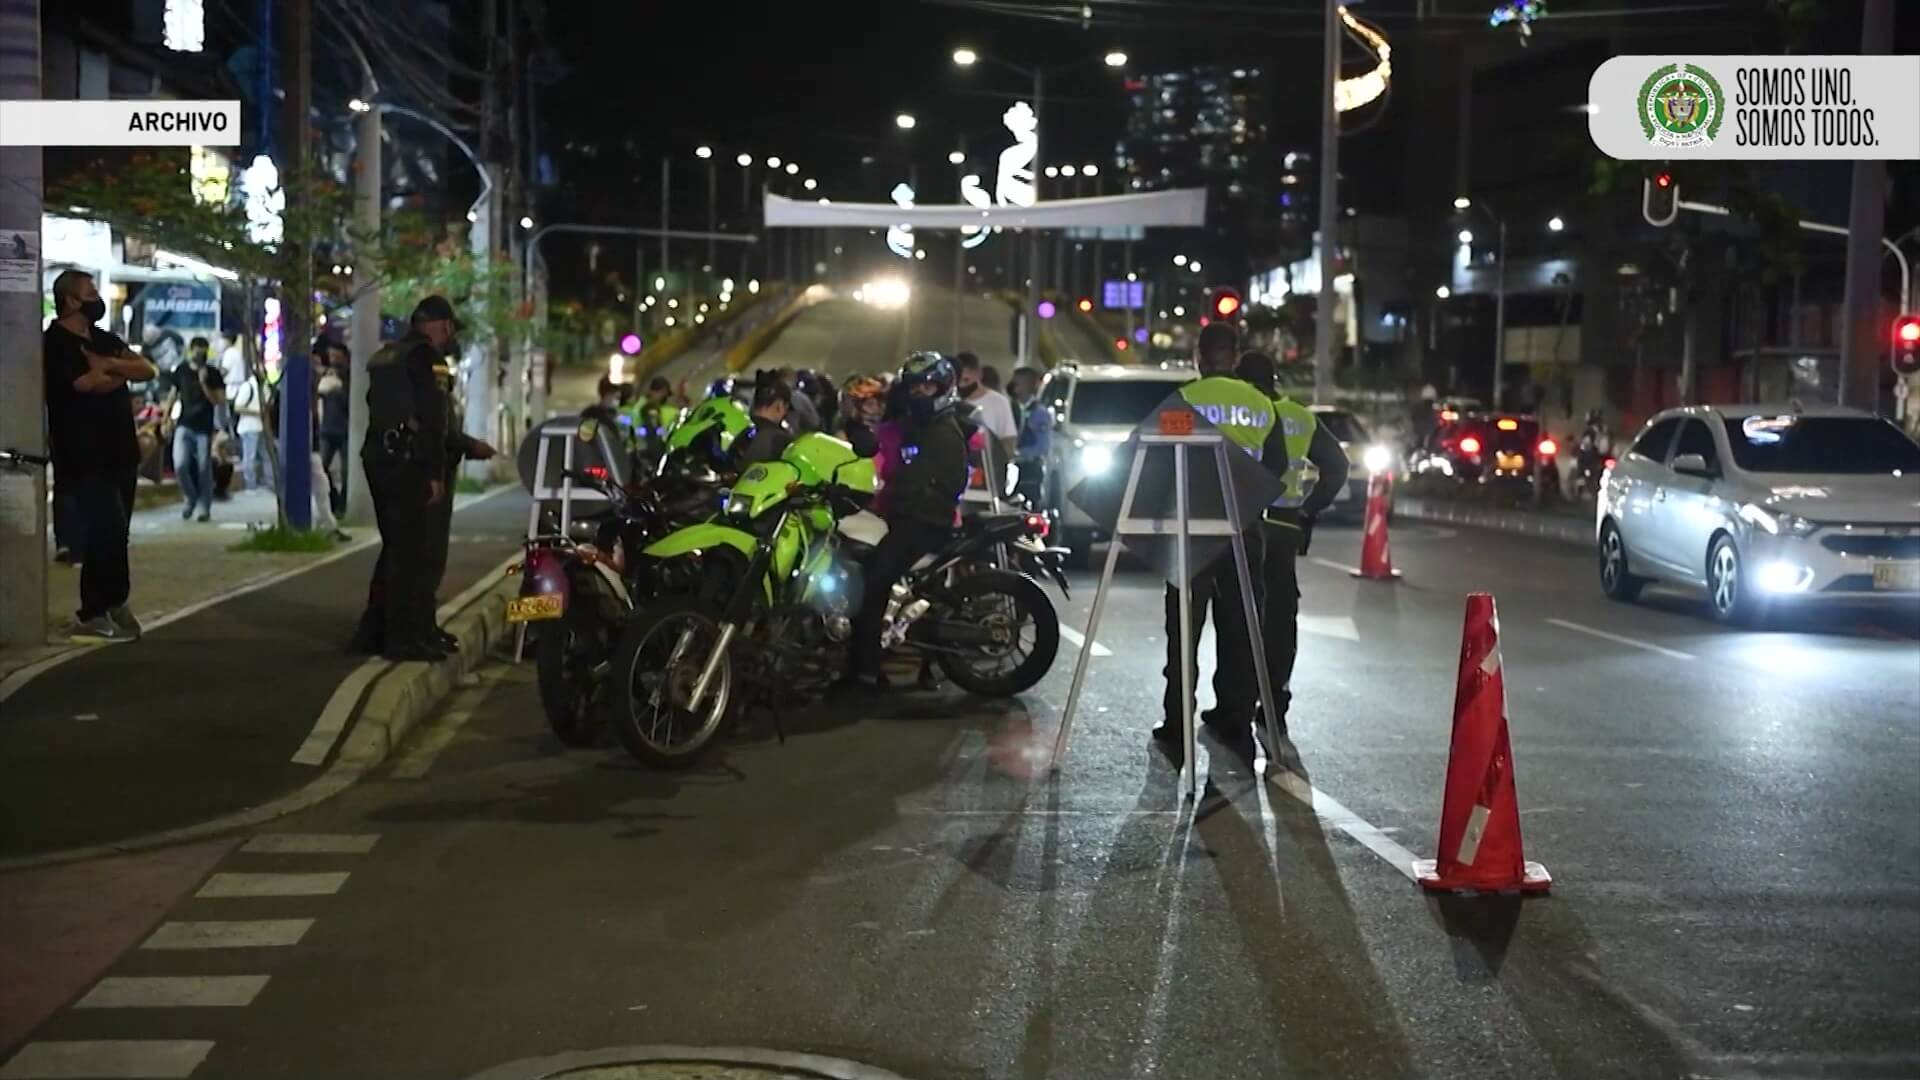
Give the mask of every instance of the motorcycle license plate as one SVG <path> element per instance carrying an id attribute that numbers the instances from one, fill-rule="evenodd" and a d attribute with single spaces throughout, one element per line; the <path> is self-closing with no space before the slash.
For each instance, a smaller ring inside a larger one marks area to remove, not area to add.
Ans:
<path id="1" fill-rule="evenodd" d="M 1920 591 L 1920 561 L 1914 562 L 1880 562 L 1873 567 L 1873 588 L 1878 591 Z"/>
<path id="2" fill-rule="evenodd" d="M 1517 472 L 1525 468 L 1524 456 L 1517 454 L 1499 453 L 1497 457 L 1497 466 L 1500 470 Z"/>
<path id="3" fill-rule="evenodd" d="M 557 592 L 512 598 L 508 601 L 505 620 L 509 623 L 522 623 L 560 618 L 564 612 L 565 597 Z"/>

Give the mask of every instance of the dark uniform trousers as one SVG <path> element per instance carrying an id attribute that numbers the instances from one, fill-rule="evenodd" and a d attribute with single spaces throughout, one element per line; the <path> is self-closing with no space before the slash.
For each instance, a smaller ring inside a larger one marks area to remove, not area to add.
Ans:
<path id="1" fill-rule="evenodd" d="M 1258 682 L 1253 663 L 1251 633 L 1247 624 L 1236 563 L 1230 549 L 1195 577 L 1187 591 L 1168 586 L 1165 593 L 1165 627 L 1167 650 L 1164 714 L 1170 724 L 1179 725 L 1182 713 L 1180 661 L 1180 604 L 1184 601 L 1191 605 L 1192 648 L 1185 660 L 1197 668 L 1198 645 L 1210 605 L 1213 611 L 1216 639 L 1216 667 L 1213 684 L 1217 707 L 1212 714 L 1213 721 L 1229 726 L 1246 724 L 1253 719 L 1258 702 Z M 1250 569 L 1262 565 L 1264 544 L 1261 530 L 1255 529 L 1243 534 Z M 1265 587 L 1257 571 L 1252 586 L 1255 613 L 1263 611 Z"/>
<path id="2" fill-rule="evenodd" d="M 411 462 L 366 462 L 366 474 L 382 544 L 370 584 L 364 634 L 377 635 L 390 645 L 419 640 L 430 633 L 434 625 L 433 579 L 430 575 L 435 521 L 441 505 L 428 506 L 431 474 L 425 465 Z M 442 502 L 451 502 L 450 494 Z"/>
<path id="3" fill-rule="evenodd" d="M 455 491 L 457 485 L 459 464 L 462 459 L 458 452 L 449 450 L 451 460 L 443 480 L 444 486 L 444 497 L 429 508 L 430 541 L 426 564 L 426 578 L 429 601 L 435 599 L 447 568 Z"/>
<path id="4" fill-rule="evenodd" d="M 1262 632 L 1268 667 L 1279 712 L 1278 720 L 1284 722 L 1291 699 L 1290 679 L 1296 660 L 1298 644 L 1297 620 L 1300 596 L 1297 573 L 1297 563 L 1303 534 L 1296 510 L 1269 510 L 1262 526 L 1266 542 L 1264 565 L 1264 604 L 1262 608 Z"/>

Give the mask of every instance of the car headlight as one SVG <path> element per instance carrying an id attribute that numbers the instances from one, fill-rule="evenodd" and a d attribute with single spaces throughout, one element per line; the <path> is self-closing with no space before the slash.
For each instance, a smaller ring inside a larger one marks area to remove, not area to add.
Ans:
<path id="1" fill-rule="evenodd" d="M 1367 446 L 1362 455 L 1362 464 L 1371 473 L 1379 473 L 1387 471 L 1390 467 L 1392 462 L 1392 455 L 1387 447 L 1378 445 Z"/>
<path id="2" fill-rule="evenodd" d="M 1794 514 L 1769 511 L 1756 504 L 1743 504 L 1738 512 L 1741 518 L 1773 535 L 1783 534 L 1796 537 L 1803 537 L 1812 533 L 1817 527 L 1812 521 Z"/>
<path id="3" fill-rule="evenodd" d="M 1091 443 L 1081 448 L 1079 463 L 1082 471 L 1089 475 L 1099 475 L 1109 470 L 1114 463 L 1115 454 L 1111 446 L 1101 443 Z"/>

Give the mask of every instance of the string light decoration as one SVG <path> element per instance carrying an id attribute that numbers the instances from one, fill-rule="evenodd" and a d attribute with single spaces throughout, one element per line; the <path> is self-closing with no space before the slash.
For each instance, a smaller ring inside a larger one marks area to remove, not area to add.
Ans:
<path id="1" fill-rule="evenodd" d="M 1336 112 L 1345 112 L 1362 107 L 1382 98 L 1388 91 L 1392 72 L 1391 47 L 1380 31 L 1354 17 L 1344 5 L 1337 12 L 1349 34 L 1373 55 L 1376 61 L 1375 66 L 1362 74 L 1336 80 L 1334 97 Z"/>
<path id="2" fill-rule="evenodd" d="M 1510 23 L 1514 24 L 1519 32 L 1522 47 L 1529 45 L 1533 32 L 1532 23 L 1550 14 L 1546 0 L 1508 0 L 1496 7 L 1489 16 L 1489 26 L 1497 28 Z"/>

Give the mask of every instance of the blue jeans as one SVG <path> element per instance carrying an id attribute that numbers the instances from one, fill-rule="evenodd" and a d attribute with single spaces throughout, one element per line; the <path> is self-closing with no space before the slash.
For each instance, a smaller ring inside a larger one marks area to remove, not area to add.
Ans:
<path id="1" fill-rule="evenodd" d="M 211 443 L 211 432 L 203 433 L 181 426 L 175 428 L 173 444 L 173 458 L 175 473 L 183 498 L 185 510 L 192 511 L 196 506 L 203 510 L 210 510 L 213 494 Z"/>
<path id="2" fill-rule="evenodd" d="M 242 447 L 241 470 L 245 486 L 249 489 L 269 489 L 271 480 L 269 462 L 262 446 L 265 432 L 245 432 L 240 435 Z"/>

